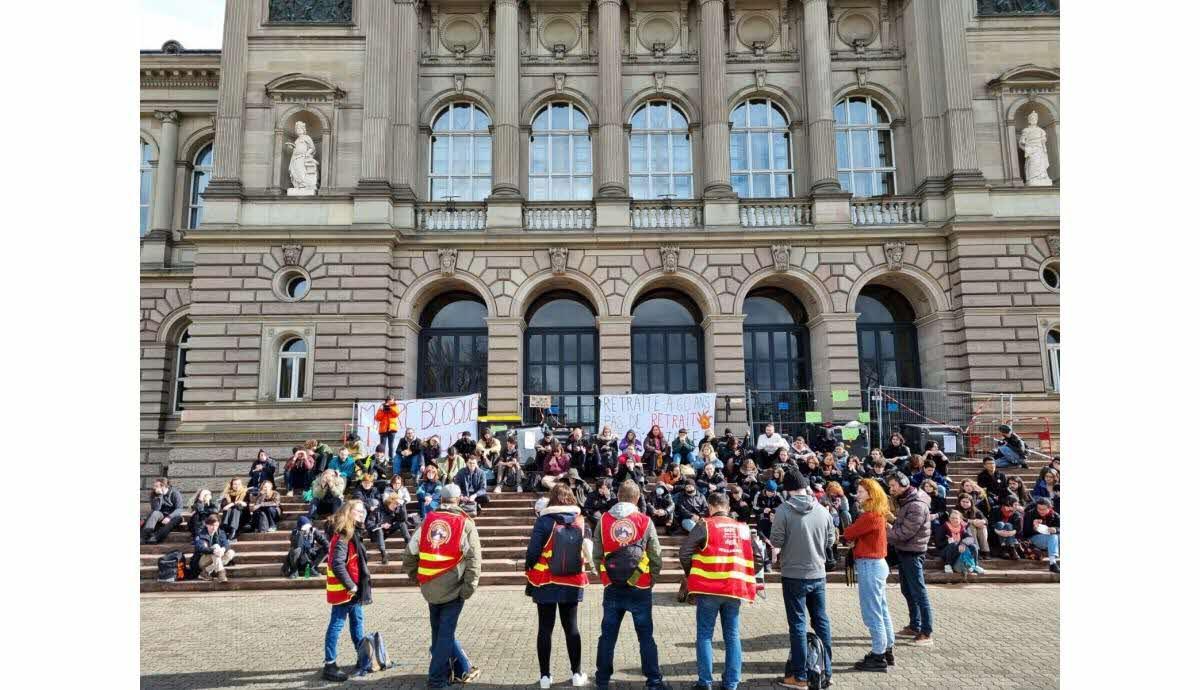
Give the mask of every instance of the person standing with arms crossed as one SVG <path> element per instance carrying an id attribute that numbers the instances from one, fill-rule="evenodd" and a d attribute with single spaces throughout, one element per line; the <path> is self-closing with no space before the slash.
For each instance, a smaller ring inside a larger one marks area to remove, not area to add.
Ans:
<path id="1" fill-rule="evenodd" d="M 909 478 L 901 472 L 894 472 L 888 479 L 889 494 L 896 498 L 899 505 L 895 521 L 888 530 L 887 540 L 895 549 L 900 560 L 899 569 L 901 592 L 905 599 L 909 610 L 909 625 L 899 632 L 903 635 L 913 635 L 913 645 L 932 646 L 933 614 L 924 578 L 924 561 L 931 533 L 930 498 L 928 494 L 911 486 Z"/>
<path id="2" fill-rule="evenodd" d="M 471 665 L 455 634 L 464 604 L 477 590 L 481 573 L 482 552 L 477 530 L 473 522 L 460 506 L 461 491 L 457 485 L 447 484 L 441 488 L 439 506 L 425 515 L 418 531 L 411 539 L 402 557 L 403 569 L 409 577 L 418 581 L 422 595 L 428 604 L 431 633 L 431 657 L 427 682 L 428 688 L 446 688 L 450 682 L 467 683 L 480 676 L 480 669 Z"/>
<path id="3" fill-rule="evenodd" d="M 786 498 L 777 510 L 771 527 L 770 542 L 778 550 L 784 602 L 789 628 L 791 666 L 787 675 L 776 683 L 786 688 L 809 688 L 805 663 L 808 656 L 808 615 L 812 616 L 812 628 L 825 647 L 823 687 L 829 687 L 832 670 L 832 643 L 831 624 L 825 607 L 826 553 L 835 544 L 837 532 L 831 514 L 812 497 L 807 479 L 794 467 L 789 467 L 783 476 L 783 488 Z"/>
<path id="4" fill-rule="evenodd" d="M 698 680 L 692 690 L 710 690 L 712 682 L 712 644 L 716 618 L 720 614 L 725 650 L 725 662 L 721 682 L 722 690 L 736 690 L 741 678 L 742 652 L 739 628 L 741 602 L 754 603 L 756 591 L 755 573 L 757 569 L 748 525 L 729 517 L 729 499 L 725 493 L 710 492 L 706 498 L 710 516 L 702 518 L 690 532 L 679 549 L 679 559 L 687 578 L 688 596 L 694 596 L 696 607 L 696 657 Z"/>
<path id="5" fill-rule="evenodd" d="M 653 637 L 652 592 L 654 578 L 661 572 L 662 563 L 661 550 L 654 525 L 648 516 L 638 511 L 637 504 L 641 494 L 638 484 L 626 480 L 618 489 L 618 503 L 601 516 L 593 543 L 593 562 L 599 563 L 603 591 L 601 633 L 597 644 L 595 683 L 599 690 L 607 689 L 613 672 L 614 652 L 622 620 L 627 612 L 631 614 L 639 644 L 642 672 L 646 679 L 646 689 L 665 688 L 659 664 L 657 646 Z"/>

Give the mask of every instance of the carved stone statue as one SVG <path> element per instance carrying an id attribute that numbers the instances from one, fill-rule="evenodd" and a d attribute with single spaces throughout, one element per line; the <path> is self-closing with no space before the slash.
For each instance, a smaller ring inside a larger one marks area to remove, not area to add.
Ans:
<path id="1" fill-rule="evenodd" d="M 662 263 L 662 269 L 664 273 L 675 273 L 678 267 L 679 252 L 678 247 L 671 245 L 665 245 L 660 248 L 660 255 Z"/>
<path id="2" fill-rule="evenodd" d="M 558 275 L 564 274 L 566 272 L 568 256 L 568 249 L 563 247 L 554 247 L 549 249 L 552 273 Z"/>
<path id="3" fill-rule="evenodd" d="M 288 196 L 300 196 L 315 195 L 318 184 L 318 163 L 315 157 L 315 145 L 312 138 L 306 132 L 306 126 L 304 122 L 296 122 L 295 127 L 296 139 L 284 145 L 292 149 L 292 153 L 288 168 L 293 187 L 287 190 Z"/>
<path id="4" fill-rule="evenodd" d="M 445 276 L 451 276 L 455 273 L 457 260 L 457 249 L 449 248 L 442 248 L 438 250 L 440 271 Z"/>
<path id="5" fill-rule="evenodd" d="M 1031 112 L 1027 117 L 1028 126 L 1022 130 L 1018 144 L 1025 156 L 1025 185 L 1030 186 L 1052 186 L 1053 182 L 1048 174 L 1049 160 L 1047 149 L 1047 133 L 1037 125 L 1038 117 L 1037 112 Z"/>
<path id="6" fill-rule="evenodd" d="M 900 270 L 903 265 L 903 256 L 906 245 L 903 241 L 890 241 L 884 243 L 884 251 L 887 264 L 889 270 L 896 271 Z"/>
<path id="7" fill-rule="evenodd" d="M 791 254 L 791 249 L 790 245 L 782 244 L 777 244 L 771 246 L 771 251 L 775 271 L 784 272 L 788 270 L 790 266 Z"/>

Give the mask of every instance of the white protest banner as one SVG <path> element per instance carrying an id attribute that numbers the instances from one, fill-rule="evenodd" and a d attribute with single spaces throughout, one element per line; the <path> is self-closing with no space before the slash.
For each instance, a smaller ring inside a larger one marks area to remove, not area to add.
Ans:
<path id="1" fill-rule="evenodd" d="M 691 437 L 696 440 L 703 436 L 704 431 L 712 428 L 715 418 L 715 393 L 697 393 L 693 394 L 652 394 L 600 395 L 600 428 L 609 425 L 616 436 L 622 437 L 628 429 L 633 429 L 641 440 L 654 425 L 658 425 L 667 439 L 674 438 L 679 429 L 687 429 Z"/>
<path id="2" fill-rule="evenodd" d="M 403 436 L 407 428 L 412 428 L 417 436 L 424 440 L 435 434 L 440 437 L 442 452 L 461 436 L 463 431 L 470 431 L 474 438 L 478 432 L 478 412 L 479 394 L 448 398 L 401 400 L 396 402 L 399 413 L 397 439 Z M 361 439 L 366 452 L 371 453 L 380 441 L 375 415 L 383 401 L 357 403 L 355 407 L 355 430 Z"/>

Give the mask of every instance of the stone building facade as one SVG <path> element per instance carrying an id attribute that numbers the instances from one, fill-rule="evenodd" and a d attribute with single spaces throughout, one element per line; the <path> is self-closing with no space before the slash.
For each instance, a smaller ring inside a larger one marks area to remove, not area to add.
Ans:
<path id="1" fill-rule="evenodd" d="M 700 343 L 686 381 L 734 401 L 717 412 L 719 427 L 743 424 L 751 354 L 746 301 L 761 295 L 790 307 L 807 361 L 791 387 L 854 391 L 849 401 L 821 403 L 828 418 L 850 418 L 859 408 L 865 358 L 880 356 L 862 343 L 864 295 L 887 306 L 913 337 L 912 366 L 879 359 L 888 382 L 934 388 L 1014 392 L 1019 413 L 1057 419 L 1059 312 L 1059 3 L 1048 0 L 349 0 L 309 3 L 247 0 L 227 3 L 221 51 L 188 50 L 173 42 L 142 54 L 141 414 L 143 478 L 167 469 L 186 489 L 241 473 L 259 446 L 279 455 L 303 438 L 340 438 L 355 400 L 417 396 L 432 365 L 421 338 L 434 310 L 453 292 L 481 306 L 486 347 L 474 352 L 490 414 L 524 414 L 528 394 L 546 392 L 547 381 L 531 387 L 530 318 L 550 297 L 578 301 L 595 319 L 594 380 L 579 379 L 590 393 L 645 391 L 634 353 L 635 309 L 653 297 L 685 303 Z M 539 114 L 555 104 L 574 118 L 572 198 L 554 201 L 532 172 L 556 155 L 539 148 Z M 296 122 L 306 123 L 319 171 L 315 195 L 288 193 Z M 755 193 L 755 132 L 738 113 L 772 111 L 769 197 Z M 458 134 L 470 138 L 473 181 L 441 180 L 437 139 Z M 1031 112 L 1044 132 L 1052 184 L 1027 184 L 1025 132 Z M 855 163 L 854 109 L 868 113 L 869 161 Z M 639 140 L 640 112 L 682 118 Z M 474 133 L 439 129 L 459 113 L 477 112 Z M 653 177 L 669 141 L 671 179 Z M 649 164 L 647 187 L 633 178 Z"/>

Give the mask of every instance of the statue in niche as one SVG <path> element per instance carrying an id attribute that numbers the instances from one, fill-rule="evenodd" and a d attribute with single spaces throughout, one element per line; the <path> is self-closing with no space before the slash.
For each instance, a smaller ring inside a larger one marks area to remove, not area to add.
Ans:
<path id="1" fill-rule="evenodd" d="M 318 163 L 315 157 L 316 148 L 313 140 L 306 132 L 306 124 L 301 121 L 295 124 L 296 139 L 284 145 L 292 149 L 292 153 L 288 168 L 293 188 L 287 190 L 288 195 L 295 196 L 315 195 L 318 184 Z"/>
<path id="2" fill-rule="evenodd" d="M 1047 133 L 1038 126 L 1038 116 L 1037 112 L 1031 112 L 1027 118 L 1028 126 L 1022 130 L 1018 144 L 1025 157 L 1025 185 L 1030 186 L 1052 186 L 1053 182 L 1048 174 L 1049 160 L 1047 149 Z"/>

